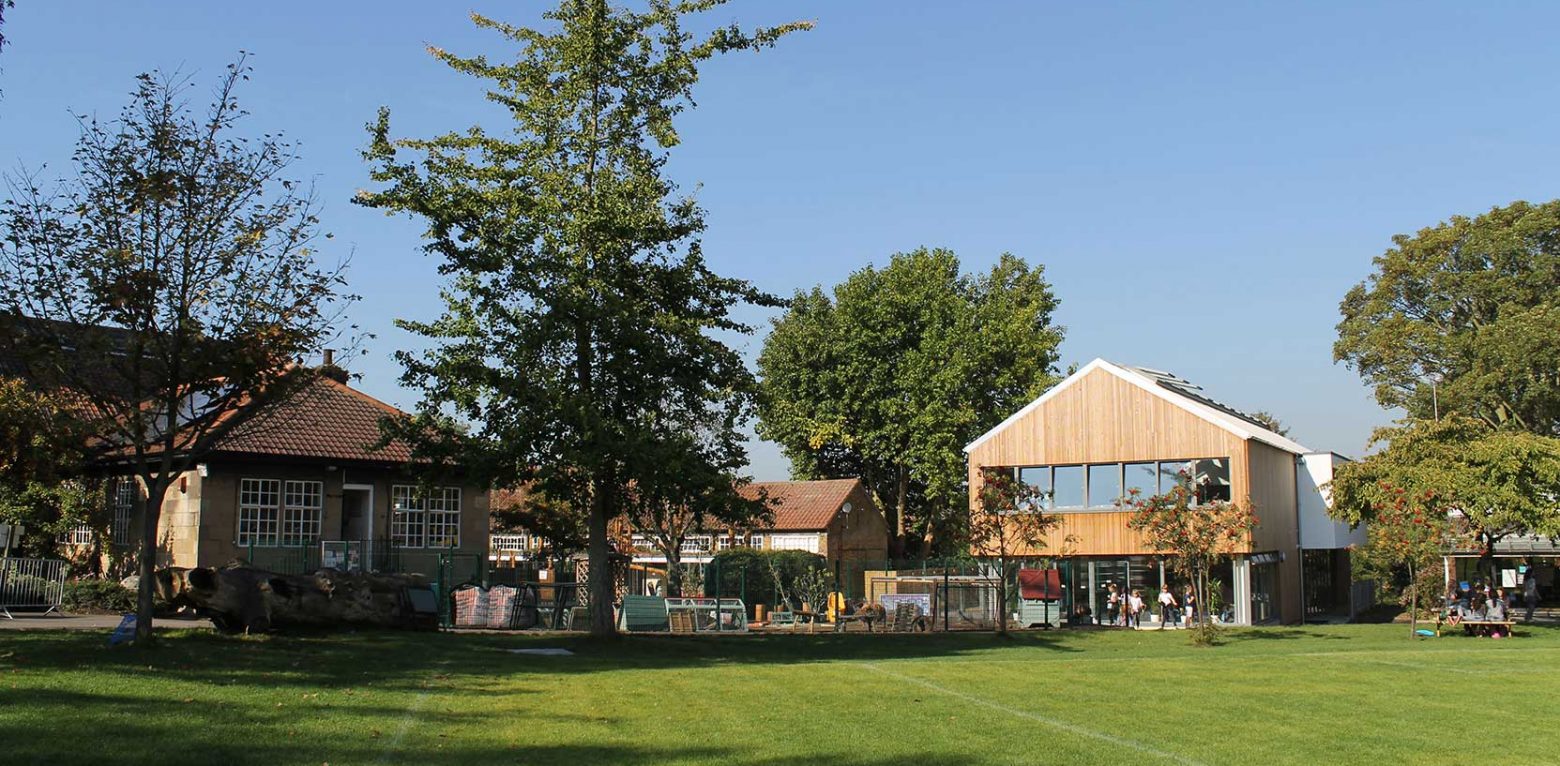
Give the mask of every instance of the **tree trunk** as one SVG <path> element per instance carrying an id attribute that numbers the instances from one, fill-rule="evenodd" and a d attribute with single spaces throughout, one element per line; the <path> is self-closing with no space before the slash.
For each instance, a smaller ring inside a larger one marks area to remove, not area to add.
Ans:
<path id="1" fill-rule="evenodd" d="M 1008 566 L 1006 560 L 1001 560 L 997 584 L 998 610 L 996 635 L 1004 637 L 1008 636 L 1007 589 L 1007 574 Z"/>
<path id="2" fill-rule="evenodd" d="M 142 530 L 141 553 L 137 569 L 138 577 L 135 643 L 149 644 L 153 637 L 153 615 L 155 603 L 155 578 L 157 551 L 157 533 L 163 500 L 170 483 L 166 475 L 160 475 L 157 480 L 148 484 L 145 499 L 141 499 L 141 492 L 134 492 L 135 502 L 141 505 Z"/>
<path id="3" fill-rule="evenodd" d="M 896 495 L 893 525 L 893 536 L 890 547 L 896 557 L 902 558 L 904 554 L 905 526 L 905 519 L 907 507 L 908 476 L 904 468 L 899 466 L 896 487 Z"/>
<path id="4" fill-rule="evenodd" d="M 589 534 L 588 553 L 588 583 L 590 622 L 590 632 L 592 636 L 603 637 L 617 635 L 613 615 L 614 585 L 608 537 L 609 505 L 609 491 L 602 486 L 603 482 L 598 478 L 593 484 L 588 530 Z"/>
<path id="5" fill-rule="evenodd" d="M 1408 606 L 1410 613 L 1411 639 L 1417 637 L 1417 574 L 1414 566 L 1411 562 L 1407 565 L 1410 577 L 1409 598 L 1409 602 Z"/>
<path id="6" fill-rule="evenodd" d="M 662 552 L 666 555 L 667 563 L 666 596 L 671 597 L 682 597 L 683 573 L 680 561 L 680 545 L 670 545 Z"/>

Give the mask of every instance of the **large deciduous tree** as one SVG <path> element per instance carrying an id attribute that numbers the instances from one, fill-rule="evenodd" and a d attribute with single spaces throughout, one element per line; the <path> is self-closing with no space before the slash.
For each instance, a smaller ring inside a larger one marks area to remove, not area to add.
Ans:
<path id="1" fill-rule="evenodd" d="M 820 287 L 797 294 L 766 340 L 758 363 L 763 381 L 759 434 L 782 445 L 795 475 L 805 478 L 862 477 L 887 515 L 895 553 L 905 552 L 907 534 L 919 537 L 923 554 L 964 541 L 969 512 L 968 468 L 961 448 L 1054 383 L 1062 329 L 1051 320 L 1058 302 L 1040 267 L 1006 254 L 985 274 L 962 275 L 958 258 L 951 251 L 923 249 L 894 255 L 886 267 L 861 269 L 828 293 Z"/>
<path id="2" fill-rule="evenodd" d="M 1473 218 L 1458 216 L 1412 235 L 1394 236 L 1394 246 L 1375 259 L 1375 273 L 1344 296 L 1334 356 L 1359 372 L 1384 407 L 1405 409 L 1411 417 L 1430 418 L 1439 413 L 1458 412 L 1490 424 L 1560 437 L 1560 200 L 1538 205 L 1520 201 Z"/>
<path id="3" fill-rule="evenodd" d="M 35 174 L 8 178 L 9 199 L 0 208 L 0 318 L 7 353 L 34 386 L 63 391 L 73 407 L 92 414 L 97 459 L 137 478 L 140 542 L 137 641 L 151 637 L 158 522 L 165 493 L 172 482 L 202 459 L 225 428 L 306 381 L 310 373 L 292 362 L 314 354 L 333 338 L 343 304 L 341 265 L 320 266 L 312 249 L 319 228 L 311 193 L 287 174 L 296 156 L 291 146 L 271 133 L 257 140 L 235 134 L 242 113 L 234 92 L 250 71 L 241 57 L 222 77 L 208 113 L 196 115 L 186 104 L 187 80 L 147 74 L 115 122 L 83 118 L 74 158 L 76 173 L 45 192 Z"/>
<path id="4" fill-rule="evenodd" d="M 1382 508 L 1395 508 L 1399 498 L 1433 498 L 1436 504 L 1425 512 L 1453 513 L 1479 547 L 1487 575 L 1493 578 L 1493 548 L 1503 538 L 1517 533 L 1560 537 L 1560 440 L 1523 431 L 1492 427 L 1483 421 L 1455 414 L 1438 420 L 1413 420 L 1402 426 L 1379 430 L 1374 440 L 1386 447 L 1358 462 L 1340 464 L 1331 483 L 1332 515 L 1351 524 L 1376 524 Z"/>
<path id="5" fill-rule="evenodd" d="M 442 63 L 488 83 L 488 99 L 508 111 L 515 123 L 496 133 L 477 127 L 424 140 L 392 140 L 388 111 L 381 110 L 366 156 L 382 189 L 360 194 L 362 204 L 426 219 L 427 251 L 442 258 L 441 271 L 453 277 L 442 316 L 431 322 L 402 322 L 402 326 L 434 342 L 425 354 L 400 353 L 405 383 L 424 392 L 417 423 L 409 434 L 423 451 L 439 449 L 425 435 L 450 415 L 473 426 L 463 457 L 499 486 L 526 486 L 565 506 L 588 510 L 591 631 L 614 633 L 608 524 L 624 512 L 630 486 L 660 477 L 668 444 L 657 420 L 668 411 L 690 422 L 740 423 L 749 409 L 754 380 L 739 356 L 716 336 L 752 332 L 730 314 L 742 303 L 776 303 L 743 281 L 714 274 L 704 261 L 698 238 L 705 226 L 701 209 L 662 174 L 669 150 L 679 142 L 673 119 L 689 105 L 701 64 L 719 53 L 767 48 L 804 22 L 746 31 L 732 24 L 697 37 L 684 27 L 725 0 L 652 0 L 642 12 L 613 7 L 605 0 L 565 0 L 545 15 L 549 29 L 521 28 L 474 14 L 477 26 L 496 31 L 520 47 L 512 62 L 431 50 Z"/>

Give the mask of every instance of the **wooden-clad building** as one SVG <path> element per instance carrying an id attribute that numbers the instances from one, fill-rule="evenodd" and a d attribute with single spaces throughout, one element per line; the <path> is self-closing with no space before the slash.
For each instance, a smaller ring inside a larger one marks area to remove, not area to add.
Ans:
<path id="1" fill-rule="evenodd" d="M 1108 586 L 1141 589 L 1150 599 L 1162 586 L 1179 587 L 1180 581 L 1127 523 L 1130 514 L 1119 509 L 1118 500 L 1134 489 L 1145 495 L 1157 494 L 1188 475 L 1199 497 L 1251 505 L 1260 525 L 1215 575 L 1235 623 L 1301 622 L 1309 602 L 1335 604 L 1348 599 L 1346 545 L 1357 541 L 1358 531 L 1342 529 L 1325 517 L 1325 497 L 1314 478 L 1321 472 L 1330 477 L 1333 453 L 1316 453 L 1236 410 L 1211 399 L 1196 386 L 1171 374 L 1094 360 L 967 446 L 972 505 L 976 500 L 983 468 L 1013 470 L 1019 479 L 1048 493 L 1048 507 L 1063 519 L 1040 553 L 1055 555 L 1065 549 L 1071 554 L 1067 587 L 1070 609 L 1086 603 L 1094 615 L 1103 615 Z M 1302 506 L 1308 523 L 1314 552 L 1302 553 Z M 1303 573 L 1303 560 L 1324 571 Z"/>

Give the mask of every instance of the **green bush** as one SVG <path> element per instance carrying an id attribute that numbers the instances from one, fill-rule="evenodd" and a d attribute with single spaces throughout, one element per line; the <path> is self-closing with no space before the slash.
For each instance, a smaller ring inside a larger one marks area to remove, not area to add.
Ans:
<path id="1" fill-rule="evenodd" d="M 134 611 L 137 593 L 116 582 L 108 580 L 90 578 L 66 581 L 63 596 L 63 606 L 66 611 L 97 611 L 120 612 Z"/>
<path id="2" fill-rule="evenodd" d="M 827 566 L 824 558 L 816 554 L 798 550 L 764 551 L 748 549 L 731 549 L 717 554 L 705 571 L 704 590 L 706 596 L 714 597 L 718 575 L 720 596 L 726 598 L 741 597 L 750 608 L 755 604 L 764 604 L 772 608 L 778 605 L 779 599 L 776 592 L 775 573 L 778 572 L 782 585 L 793 602 L 792 607 L 799 607 L 802 599 L 797 587 L 800 579 L 806 573 Z"/>

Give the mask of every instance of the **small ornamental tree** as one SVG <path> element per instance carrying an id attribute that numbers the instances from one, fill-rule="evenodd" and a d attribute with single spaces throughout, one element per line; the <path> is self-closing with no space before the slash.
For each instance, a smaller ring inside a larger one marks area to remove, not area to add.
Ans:
<path id="1" fill-rule="evenodd" d="M 1190 477 L 1183 472 L 1181 480 L 1167 492 L 1145 497 L 1134 489 L 1117 504 L 1132 514 L 1127 525 L 1140 534 L 1152 549 L 1173 555 L 1172 564 L 1192 581 L 1198 605 L 1209 605 L 1209 572 L 1214 564 L 1242 547 L 1257 526 L 1257 519 L 1249 506 L 1223 501 L 1198 502 L 1197 494 L 1190 485 Z M 1214 631 L 1209 608 L 1198 609 L 1193 636 L 1194 643 L 1207 644 L 1212 642 Z"/>
<path id="2" fill-rule="evenodd" d="M 1351 485 L 1349 502 L 1366 502 L 1371 509 L 1366 545 L 1360 551 L 1362 563 L 1366 568 L 1391 576 L 1398 573 L 1407 573 L 1407 583 L 1400 595 L 1400 603 L 1409 611 L 1411 636 L 1417 633 L 1417 619 L 1421 611 L 1435 611 L 1442 594 L 1436 586 L 1440 578 L 1435 573 L 1437 564 L 1442 555 L 1466 535 L 1466 520 L 1455 510 L 1450 496 L 1430 489 L 1411 491 L 1400 484 L 1380 480 L 1367 488 Z"/>
<path id="3" fill-rule="evenodd" d="M 984 568 L 987 582 L 996 589 L 998 604 L 996 635 L 1008 635 L 1008 614 L 1009 586 L 1016 574 L 1016 566 L 1019 556 L 1045 548 L 1047 535 L 1060 524 L 1060 516 L 1043 512 L 1044 492 L 1015 478 L 1011 469 L 985 468 L 982 472 L 977 506 L 972 510 L 969 524 L 970 546 L 973 554 L 989 561 L 995 566 Z"/>

